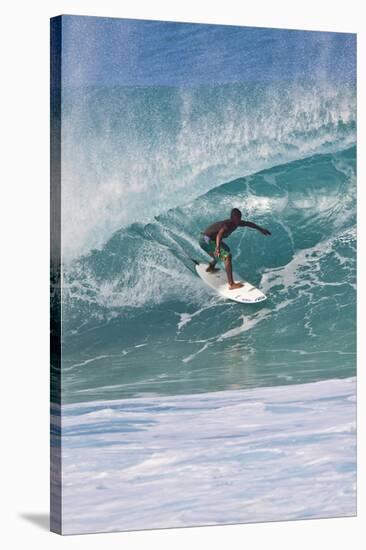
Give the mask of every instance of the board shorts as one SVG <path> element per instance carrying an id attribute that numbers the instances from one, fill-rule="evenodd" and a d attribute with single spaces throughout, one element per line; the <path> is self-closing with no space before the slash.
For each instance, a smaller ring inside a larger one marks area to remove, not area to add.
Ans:
<path id="1" fill-rule="evenodd" d="M 206 235 L 201 235 L 199 242 L 200 247 L 206 252 L 211 255 L 215 253 L 216 247 L 216 240 L 212 239 Z M 215 256 L 215 259 L 219 259 L 224 262 L 230 254 L 230 248 L 226 243 L 222 242 L 220 244 L 220 250 L 219 257 Z"/>

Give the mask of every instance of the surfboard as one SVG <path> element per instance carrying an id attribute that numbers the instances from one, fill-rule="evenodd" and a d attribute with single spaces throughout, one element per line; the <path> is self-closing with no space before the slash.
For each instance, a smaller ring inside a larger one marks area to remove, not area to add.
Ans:
<path id="1" fill-rule="evenodd" d="M 208 273 L 206 270 L 208 264 L 198 263 L 196 266 L 196 272 L 203 281 L 205 283 L 219 294 L 224 297 L 231 300 L 242 303 L 257 303 L 267 299 L 266 295 L 257 288 L 236 274 L 233 273 L 234 281 L 241 282 L 245 285 L 238 289 L 230 290 L 228 284 L 225 269 L 212 273 Z"/>

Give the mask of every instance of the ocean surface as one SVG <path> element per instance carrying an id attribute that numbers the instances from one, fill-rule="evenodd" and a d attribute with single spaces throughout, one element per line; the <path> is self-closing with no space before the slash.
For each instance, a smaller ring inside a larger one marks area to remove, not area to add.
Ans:
<path id="1" fill-rule="evenodd" d="M 353 146 L 333 153 L 322 153 L 276 166 L 218 186 L 183 205 L 162 213 L 146 224 L 136 222 L 117 231 L 102 247 L 77 260 L 64 272 L 63 293 L 63 402 L 73 402 L 150 395 L 190 394 L 231 389 L 299 383 L 355 375 L 356 191 L 355 157 L 357 149 Z M 270 229 L 272 237 L 265 237 L 251 229 L 239 229 L 227 240 L 233 251 L 234 270 L 267 293 L 268 301 L 256 305 L 239 305 L 222 299 L 205 287 L 196 275 L 190 257 L 205 261 L 205 255 L 198 246 L 200 231 L 212 221 L 226 217 L 232 206 L 240 207 L 248 218 Z"/>
<path id="2" fill-rule="evenodd" d="M 93 49 L 100 38 L 94 19 L 87 28 L 77 19 L 65 26 L 65 80 L 62 99 L 62 409 L 54 408 L 53 444 L 62 432 L 63 504 L 63 531 L 67 533 L 350 515 L 355 514 L 356 236 L 356 99 L 352 35 L 254 29 L 246 32 L 233 28 L 224 48 L 223 28 L 209 29 L 205 26 L 161 27 L 147 24 L 149 32 L 140 34 L 131 23 L 128 52 L 136 64 L 123 82 L 109 77 L 122 58 L 112 56 L 106 67 Z M 239 229 L 226 240 L 232 251 L 235 272 L 267 293 L 268 300 L 256 305 L 241 305 L 219 298 L 195 275 L 193 260 L 208 260 L 198 243 L 201 230 L 214 221 L 227 217 L 233 207 L 241 208 L 244 217 L 271 230 L 271 238 L 250 229 Z M 81 74 L 69 36 L 78 31 L 80 59 L 93 60 L 101 75 L 99 82 L 90 67 Z M 115 39 L 114 23 L 107 22 L 110 46 Z M 202 65 L 209 40 L 217 47 Z M 161 31 L 160 37 L 145 43 L 153 29 Z M 149 52 L 139 68 L 142 52 Z M 247 69 L 247 78 L 236 78 Z"/>
<path id="3" fill-rule="evenodd" d="M 63 408 L 63 437 L 62 460 L 63 534 L 68 534 L 156 528 L 349 516 L 356 515 L 356 437 L 355 414 L 356 385 L 354 378 L 305 384 L 280 387 L 158 398 L 127 399 L 68 405 Z"/>

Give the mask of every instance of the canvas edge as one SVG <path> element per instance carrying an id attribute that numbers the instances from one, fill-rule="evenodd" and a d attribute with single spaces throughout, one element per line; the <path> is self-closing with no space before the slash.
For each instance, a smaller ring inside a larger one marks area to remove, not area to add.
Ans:
<path id="1" fill-rule="evenodd" d="M 62 44 L 62 16 L 50 18 L 50 531 L 62 535 L 62 474 L 61 451 L 61 78 L 62 62 L 61 58 Z"/>

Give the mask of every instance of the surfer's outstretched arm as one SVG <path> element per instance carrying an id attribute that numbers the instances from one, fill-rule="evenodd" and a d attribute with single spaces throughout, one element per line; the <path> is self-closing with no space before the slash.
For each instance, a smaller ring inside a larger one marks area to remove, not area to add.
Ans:
<path id="1" fill-rule="evenodd" d="M 249 227 L 257 230 L 266 236 L 271 235 L 271 232 L 268 230 L 259 226 L 253 222 L 247 221 L 241 221 L 240 224 L 241 227 Z"/>

